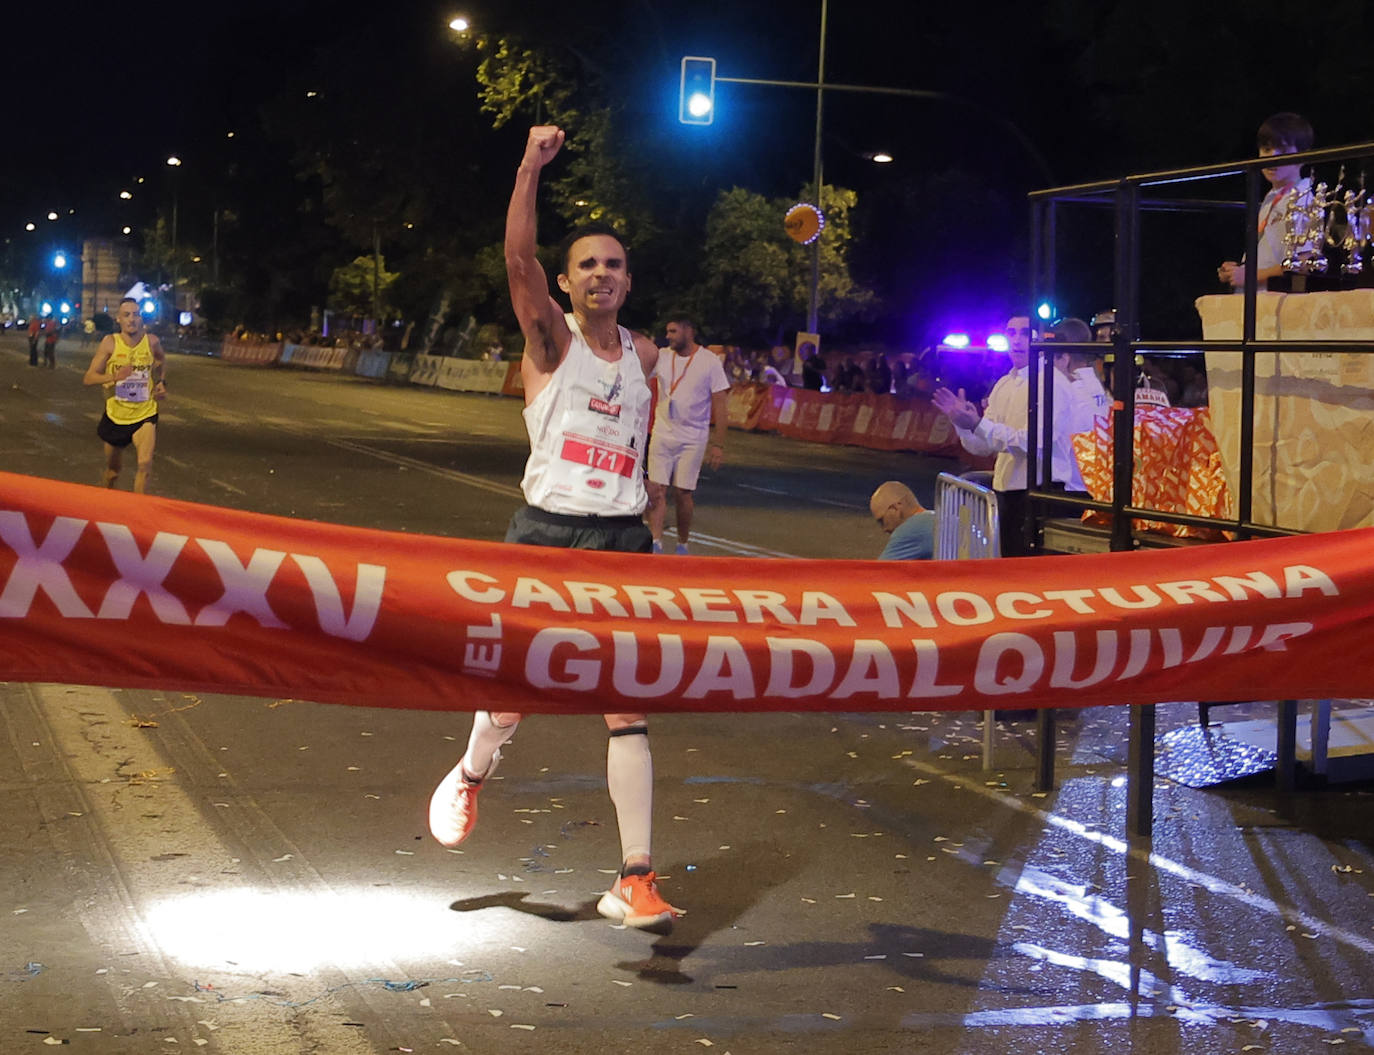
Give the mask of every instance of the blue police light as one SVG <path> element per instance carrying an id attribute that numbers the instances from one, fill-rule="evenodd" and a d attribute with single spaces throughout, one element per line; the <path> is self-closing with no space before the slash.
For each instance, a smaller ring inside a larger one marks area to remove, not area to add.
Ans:
<path id="1" fill-rule="evenodd" d="M 140 304 L 140 309 L 143 314 L 150 316 L 156 313 L 157 307 L 156 302 L 151 299 L 146 299 Z"/>
<path id="2" fill-rule="evenodd" d="M 716 59 L 708 57 L 686 56 L 681 62 L 680 98 L 679 103 L 679 121 L 684 124 L 695 125 L 710 125 L 714 117 L 714 92 Z"/>
<path id="3" fill-rule="evenodd" d="M 62 302 L 59 307 L 60 312 L 64 315 L 69 315 L 72 309 L 70 303 L 66 302 Z"/>
<path id="4" fill-rule="evenodd" d="M 66 254 L 61 251 L 54 253 L 53 262 L 54 269 L 65 269 L 68 262 Z"/>
<path id="5" fill-rule="evenodd" d="M 967 348 L 970 342 L 969 336 L 965 333 L 950 333 L 945 336 L 942 344 L 950 348 L 960 349 Z"/>
<path id="6" fill-rule="evenodd" d="M 1053 307 L 1048 301 L 1040 303 L 1036 311 L 1037 316 L 1042 320 L 1050 320 L 1054 315 Z"/>
<path id="7" fill-rule="evenodd" d="M 1008 352 L 1010 346 L 1007 338 L 1003 333 L 989 335 L 986 342 L 988 348 L 994 351 L 1001 352 Z"/>
<path id="8" fill-rule="evenodd" d="M 51 303 L 46 301 L 41 304 L 40 311 L 40 315 L 43 317 L 47 317 L 51 315 L 53 311 L 53 307 Z"/>

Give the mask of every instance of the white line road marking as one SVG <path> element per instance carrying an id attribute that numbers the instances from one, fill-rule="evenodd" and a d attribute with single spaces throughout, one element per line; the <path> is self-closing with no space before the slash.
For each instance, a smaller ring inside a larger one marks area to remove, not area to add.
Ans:
<path id="1" fill-rule="evenodd" d="M 1374 954 L 1374 940 L 1312 916 L 1292 906 L 1280 904 L 1268 898 L 1140 847 L 1132 847 L 1126 840 L 1093 830 L 1073 819 L 1041 809 L 985 786 L 980 781 L 947 772 L 927 763 L 905 758 L 904 764 L 931 777 L 951 783 L 1005 807 L 1012 808 L 1112 852 L 1129 857 L 1158 871 L 1197 885 L 1213 894 L 1225 897 L 1285 921 L 1300 925 L 1309 932 L 1337 941 L 1368 954 Z"/>
<path id="2" fill-rule="evenodd" d="M 314 432 L 281 419 L 254 419 L 259 424 L 270 424 L 281 430 L 297 436 L 316 439 L 338 448 L 427 473 L 487 492 L 518 500 L 524 499 L 522 491 L 517 487 L 439 466 L 403 455 L 381 449 L 359 441 L 330 437 L 321 437 Z M 796 555 L 726 538 L 694 533 L 691 540 L 737 555 L 787 559 L 800 559 Z M 217 480 L 210 481 L 241 494 L 245 492 Z M 775 491 L 767 493 L 782 494 L 786 492 Z"/>

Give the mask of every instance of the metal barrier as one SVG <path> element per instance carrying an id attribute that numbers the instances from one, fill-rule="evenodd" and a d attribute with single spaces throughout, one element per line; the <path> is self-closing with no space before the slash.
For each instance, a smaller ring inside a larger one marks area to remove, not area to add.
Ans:
<path id="1" fill-rule="evenodd" d="M 949 473 L 940 473 L 937 479 L 935 497 L 936 524 L 934 559 L 945 560 L 995 558 L 1000 556 L 1000 524 L 995 492 L 977 481 L 958 477 Z M 983 767 L 985 771 L 992 769 L 994 747 L 995 711 L 988 708 L 983 715 Z"/>
<path id="2" fill-rule="evenodd" d="M 991 484 L 991 474 L 979 472 L 960 477 L 942 472 L 937 479 L 935 495 L 936 528 L 934 558 L 945 560 L 995 558 L 1000 557 L 1000 524 L 995 492 L 982 481 Z M 1035 786 L 1038 791 L 1049 790 L 1053 784 L 1055 721 L 1053 708 L 1041 708 L 1036 713 L 1037 735 L 1037 772 Z M 983 742 L 982 767 L 984 771 L 993 769 L 996 710 L 988 709 L 983 712 Z"/>
<path id="3" fill-rule="evenodd" d="M 992 558 L 1000 556 L 1000 524 L 995 492 L 979 483 L 942 472 L 937 479 L 935 497 L 936 524 L 934 558 L 942 560 Z"/>

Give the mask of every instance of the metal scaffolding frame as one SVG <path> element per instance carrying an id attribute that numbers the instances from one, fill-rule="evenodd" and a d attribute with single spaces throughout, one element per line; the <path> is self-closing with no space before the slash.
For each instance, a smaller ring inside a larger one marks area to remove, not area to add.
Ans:
<path id="1" fill-rule="evenodd" d="M 1113 491 L 1110 503 L 1072 498 L 1051 490 L 1050 459 L 1037 457 L 1037 443 L 1028 444 L 1029 513 L 1026 530 L 1030 542 L 1038 535 L 1048 501 L 1104 512 L 1111 518 L 1110 551 L 1137 549 L 1131 526 L 1135 518 L 1219 529 L 1243 538 L 1292 535 L 1297 532 L 1253 521 L 1253 458 L 1256 356 L 1297 349 L 1295 342 L 1256 340 L 1258 215 L 1262 194 L 1261 168 L 1273 166 L 1273 158 L 1256 158 L 1222 164 L 1149 172 L 1113 180 L 1044 189 L 1030 193 L 1032 304 L 1051 299 L 1056 283 L 1056 237 L 1059 210 L 1072 206 L 1112 210 L 1114 225 L 1114 280 L 1115 314 L 1110 355 L 1127 369 L 1113 369 Z M 1242 360 L 1239 467 L 1235 519 L 1223 519 L 1150 509 L 1131 505 L 1134 472 L 1135 356 L 1140 352 L 1186 351 L 1241 352 Z M 1247 270 L 1244 288 L 1242 338 L 1238 341 L 1148 341 L 1140 338 L 1141 215 L 1153 211 L 1211 212 L 1245 209 Z M 1150 836 L 1153 825 L 1154 748 L 1156 718 L 1154 705 L 1132 705 L 1129 740 L 1127 830 L 1131 836 Z M 1036 437 L 1041 416 L 1053 419 L 1052 356 L 1045 354 L 1045 342 L 1034 341 L 1031 348 L 1027 432 Z M 1277 743 L 1279 788 L 1288 792 L 1295 787 L 1297 700 L 1279 700 Z M 1246 184 L 1245 202 L 1149 195 L 1151 188 L 1195 183 L 1243 174 Z M 1309 165 L 1374 158 L 1374 141 L 1285 155 L 1283 163 Z M 1036 785 L 1044 787 L 1053 783 L 1053 724 L 1042 724 Z M 1374 342 L 1322 341 L 1322 352 L 1374 353 Z M 1055 349 L 1101 350 L 1102 345 L 1056 344 Z"/>

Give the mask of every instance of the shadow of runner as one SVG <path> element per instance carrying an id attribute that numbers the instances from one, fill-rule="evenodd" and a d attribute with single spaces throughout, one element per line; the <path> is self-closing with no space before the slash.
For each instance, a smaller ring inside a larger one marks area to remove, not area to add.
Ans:
<path id="1" fill-rule="evenodd" d="M 688 891 L 681 896 L 690 901 L 685 915 L 677 920 L 671 936 L 664 936 L 653 944 L 651 957 L 645 960 L 618 962 L 615 967 L 635 974 L 641 980 L 661 985 L 689 985 L 696 979 L 682 972 L 682 963 L 703 946 L 714 933 L 731 929 L 748 909 L 758 902 L 766 891 L 786 883 L 799 871 L 802 861 L 782 847 L 771 843 L 737 844 L 729 856 L 701 859 L 693 873 L 691 883 L 675 887 L 673 893 Z M 741 883 L 738 866 L 740 860 L 750 861 L 750 881 Z"/>
<path id="2" fill-rule="evenodd" d="M 585 902 L 575 908 L 552 904 L 525 901 L 530 895 L 526 892 L 512 890 L 493 893 L 459 900 L 450 904 L 449 909 L 456 912 L 469 912 L 492 908 L 505 908 L 554 922 L 583 922 L 602 918 L 597 911 L 595 900 Z"/>

